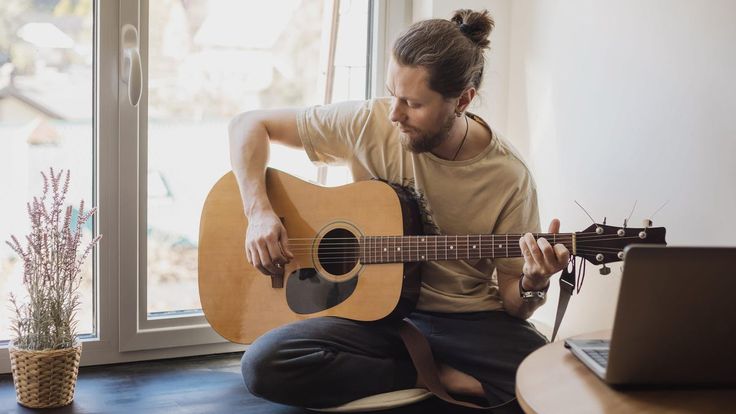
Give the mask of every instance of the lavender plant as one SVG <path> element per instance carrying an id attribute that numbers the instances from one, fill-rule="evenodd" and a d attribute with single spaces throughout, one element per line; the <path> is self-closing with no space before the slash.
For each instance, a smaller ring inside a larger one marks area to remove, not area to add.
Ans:
<path id="1" fill-rule="evenodd" d="M 80 201 L 76 224 L 72 225 L 72 205 L 63 208 L 70 182 L 70 172 L 62 170 L 57 173 L 50 167 L 48 177 L 43 171 L 43 195 L 26 204 L 32 230 L 25 238 L 27 244 L 24 248 L 14 235 L 6 242 L 23 261 L 23 284 L 28 294 L 28 300 L 21 304 L 12 292 L 9 298 L 16 315 L 11 323 L 11 329 L 14 333 L 13 344 L 19 348 L 32 350 L 59 349 L 74 346 L 76 339 L 76 313 L 80 305 L 78 290 L 81 282 L 81 269 L 92 249 L 102 236 L 96 236 L 82 250 L 82 231 L 84 224 L 96 213 L 96 207 L 85 212 L 84 199 Z"/>

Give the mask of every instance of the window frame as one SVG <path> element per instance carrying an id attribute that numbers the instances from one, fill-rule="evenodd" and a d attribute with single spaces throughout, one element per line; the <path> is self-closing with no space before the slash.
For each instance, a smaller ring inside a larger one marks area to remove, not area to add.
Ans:
<path id="1" fill-rule="evenodd" d="M 146 140 L 147 122 L 147 95 L 146 91 L 148 0 L 94 1 L 94 46 L 95 50 L 93 100 L 94 171 L 93 192 L 98 210 L 94 224 L 98 232 L 105 236 L 94 252 L 95 286 L 95 334 L 84 338 L 81 365 L 85 366 L 229 352 L 243 351 L 247 346 L 229 343 L 210 328 L 203 315 L 148 319 L 146 301 L 146 242 L 146 238 L 147 156 Z M 368 85 L 371 97 L 382 96 L 391 41 L 411 20 L 411 1 L 370 0 L 369 37 L 370 60 Z M 124 24 L 131 24 L 139 29 L 143 72 L 143 92 L 139 105 L 133 108 L 128 101 L 127 86 L 121 80 L 122 63 L 121 30 Z M 7 345 L 0 345 L 0 373 L 10 373 Z M 132 205 L 138 208 L 125 208 Z"/>
<path id="2" fill-rule="evenodd" d="M 120 249 L 120 323 L 120 351 L 126 351 L 166 348 L 173 346 L 195 346 L 226 343 L 224 339 L 212 330 L 202 313 L 190 314 L 173 313 L 150 319 L 147 310 L 147 286 L 146 211 L 147 175 L 139 171 L 146 171 L 148 158 L 147 147 L 147 83 L 143 82 L 143 93 L 138 108 L 131 107 L 126 101 L 124 84 L 119 83 L 120 125 L 138 125 L 137 138 L 130 129 L 120 128 L 120 198 L 138 206 L 137 210 L 121 210 L 120 223 L 121 244 Z M 405 26 L 409 2 L 374 1 L 369 9 L 374 15 L 369 20 L 374 24 L 370 29 L 369 40 L 372 68 L 386 67 L 387 63 L 384 58 L 376 62 L 376 57 L 383 57 L 388 37 Z M 140 0 L 138 10 L 131 6 L 129 11 L 121 8 L 121 24 L 130 23 L 140 28 L 141 59 L 145 78 L 147 73 L 148 7 L 149 0 Z M 390 31 L 385 29 L 387 24 L 394 24 Z M 368 84 L 377 85 L 371 76 Z M 136 226 L 122 224 L 136 222 Z M 376 39 L 378 32 L 384 35 Z M 135 2 L 126 2 L 125 7 Z M 122 315 L 135 315 L 135 317 L 126 317 Z M 380 93 L 374 90 L 373 95 Z M 384 83 L 381 78 L 381 88 Z"/>

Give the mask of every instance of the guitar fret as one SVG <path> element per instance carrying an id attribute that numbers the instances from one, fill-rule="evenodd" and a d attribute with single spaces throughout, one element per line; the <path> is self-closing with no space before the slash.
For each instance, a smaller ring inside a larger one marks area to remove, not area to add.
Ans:
<path id="1" fill-rule="evenodd" d="M 377 258 L 376 245 L 377 238 L 374 236 L 375 237 L 371 237 L 371 263 L 376 263 Z"/>
<path id="2" fill-rule="evenodd" d="M 470 242 L 469 240 L 470 236 L 468 235 L 466 235 L 466 253 L 467 259 L 470 259 Z"/>
<path id="3" fill-rule="evenodd" d="M 401 249 L 399 245 L 398 244 L 399 241 L 396 236 L 393 236 L 394 246 L 394 262 L 400 261 L 401 259 Z"/>
<path id="4" fill-rule="evenodd" d="M 387 239 L 387 250 L 388 248 L 387 255 L 387 262 L 391 262 L 395 261 L 395 254 L 393 246 L 393 240 L 392 236 L 388 236 Z"/>
<path id="5" fill-rule="evenodd" d="M 383 263 L 384 261 L 384 237 L 381 237 L 380 240 L 380 262 Z"/>
<path id="6" fill-rule="evenodd" d="M 396 260 L 395 240 L 393 236 L 388 236 L 388 253 L 389 251 L 388 258 L 388 262 L 395 262 Z"/>
<path id="7" fill-rule="evenodd" d="M 429 235 L 385 236 L 361 236 L 358 240 L 359 245 L 357 250 L 359 261 L 365 264 L 432 261 L 445 260 L 473 260 L 486 258 L 495 259 L 519 254 L 509 245 L 517 235 L 513 234 L 494 235 L 490 234 L 469 234 L 465 235 Z M 532 233 L 536 240 L 542 237 L 549 239 L 552 244 L 562 243 L 568 250 L 572 248 L 571 234 L 537 233 Z"/>
<path id="8" fill-rule="evenodd" d="M 372 263 L 376 263 L 377 259 L 377 251 L 376 247 L 377 241 L 377 237 L 372 237 L 371 248 L 371 261 Z"/>

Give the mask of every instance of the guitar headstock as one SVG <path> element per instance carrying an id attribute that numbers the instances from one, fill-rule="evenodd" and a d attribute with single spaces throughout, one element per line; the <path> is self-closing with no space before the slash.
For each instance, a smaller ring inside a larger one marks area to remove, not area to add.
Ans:
<path id="1" fill-rule="evenodd" d="M 662 227 L 633 228 L 629 227 L 618 227 L 601 224 L 593 224 L 581 232 L 576 233 L 575 249 L 577 256 L 584 258 L 593 264 L 606 264 L 623 260 L 624 248 L 631 244 L 657 244 L 666 245 L 665 237 L 666 229 Z"/>

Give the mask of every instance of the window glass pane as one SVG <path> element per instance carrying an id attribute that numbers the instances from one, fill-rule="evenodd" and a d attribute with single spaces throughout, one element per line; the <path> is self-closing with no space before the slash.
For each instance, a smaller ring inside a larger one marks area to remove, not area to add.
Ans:
<path id="1" fill-rule="evenodd" d="M 26 295 L 22 283 L 23 263 L 4 241 L 15 235 L 25 247 L 25 236 L 31 231 L 25 204 L 43 191 L 41 171 L 48 173 L 49 167 L 71 170 L 71 182 L 66 202 L 74 207 L 75 215 L 81 199 L 85 200 L 86 210 L 93 204 L 93 94 L 93 13 L 91 0 L 34 1 L 22 0 L 3 0 L 0 4 L 0 178 L 0 192 L 2 199 L 0 206 L 0 303 L 6 304 L 10 291 L 22 298 Z M 81 298 L 78 333 L 94 333 L 93 267 L 91 257 L 82 267 Z M 4 305 L 0 318 L 0 340 L 8 340 L 11 314 Z M 84 231 L 83 241 L 91 240 L 92 228 L 90 220 Z"/>
<path id="2" fill-rule="evenodd" d="M 147 284 L 148 314 L 199 309 L 197 282 L 197 247 L 200 212 L 207 193 L 216 180 L 230 169 L 226 125 L 232 117 L 242 111 L 267 108 L 298 107 L 323 103 L 331 21 L 325 18 L 325 0 L 273 0 L 266 2 L 240 2 L 221 0 L 178 1 L 162 0 L 149 2 L 149 32 L 148 171 L 148 261 Z M 365 98 L 368 1 L 342 1 L 340 11 L 340 20 L 334 65 L 336 66 L 333 97 L 360 99 Z M 271 154 L 271 165 L 310 180 L 317 180 L 316 169 L 303 152 L 274 145 Z M 340 48 L 360 50 L 359 54 L 344 52 Z"/>

